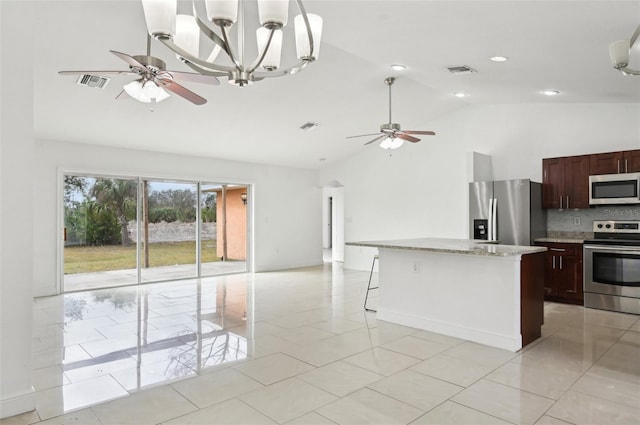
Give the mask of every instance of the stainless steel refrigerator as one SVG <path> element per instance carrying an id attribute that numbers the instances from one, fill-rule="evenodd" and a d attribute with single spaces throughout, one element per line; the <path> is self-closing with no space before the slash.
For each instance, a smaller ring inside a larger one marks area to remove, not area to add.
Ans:
<path id="1" fill-rule="evenodd" d="M 518 180 L 490 181 L 469 183 L 469 220 L 470 238 L 487 240 L 509 245 L 533 245 L 535 238 L 546 237 L 546 210 L 542 210 L 542 184 L 525 179 Z"/>

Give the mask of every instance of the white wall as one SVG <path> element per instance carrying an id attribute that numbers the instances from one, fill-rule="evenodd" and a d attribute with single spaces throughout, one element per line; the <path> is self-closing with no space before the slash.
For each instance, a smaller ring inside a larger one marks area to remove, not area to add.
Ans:
<path id="1" fill-rule="evenodd" d="M 36 141 L 34 176 L 37 183 L 37 196 L 38 202 L 33 223 L 36 237 L 35 256 L 38 260 L 34 268 L 35 296 L 53 295 L 58 291 L 56 254 L 60 243 L 60 228 L 57 224 L 62 222 L 58 204 L 62 196 L 59 180 L 59 172 L 86 172 L 150 177 L 200 180 L 214 182 L 253 183 L 253 212 L 255 241 L 253 258 L 255 272 L 322 264 L 321 213 L 321 190 L 317 185 L 317 175 L 316 171 L 167 154 L 44 140 Z"/>
<path id="2" fill-rule="evenodd" d="M 29 76 L 33 61 L 30 46 L 33 40 L 32 29 L 28 21 L 15 19 L 16 16 L 34 16 L 33 5 L 25 2 L 2 2 L 0 4 L 0 17 L 2 62 L 0 66 L 0 83 L 1 89 L 0 112 L 1 121 L 0 128 L 0 301 L 0 418 L 35 409 L 35 401 L 31 378 L 32 356 L 32 269 L 34 264 L 33 251 L 33 178 L 31 166 L 33 154 L 33 85 Z M 18 38 L 22 43 L 11 43 Z"/>
<path id="3" fill-rule="evenodd" d="M 427 237 L 467 238 L 467 155 L 471 150 L 490 155 L 494 179 L 529 178 L 535 181 L 542 181 L 542 158 L 640 148 L 640 104 L 536 104 L 531 105 L 508 105 L 470 106 L 422 127 L 436 130 L 437 136 L 424 136 L 421 142 L 413 145 L 409 144 L 391 154 L 372 145 L 362 148 L 362 153 L 322 169 L 319 176 L 319 182 L 338 180 L 344 185 L 345 225 L 345 241 Z M 345 247 L 345 268 L 368 270 L 376 250 L 359 247 Z"/>

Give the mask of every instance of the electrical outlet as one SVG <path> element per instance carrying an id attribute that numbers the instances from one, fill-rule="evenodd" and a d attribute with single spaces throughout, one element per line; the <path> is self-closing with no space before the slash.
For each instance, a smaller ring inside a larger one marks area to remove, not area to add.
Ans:
<path id="1" fill-rule="evenodd" d="M 573 218 L 574 224 L 576 226 L 580 226 L 581 224 L 581 217 L 577 216 Z"/>

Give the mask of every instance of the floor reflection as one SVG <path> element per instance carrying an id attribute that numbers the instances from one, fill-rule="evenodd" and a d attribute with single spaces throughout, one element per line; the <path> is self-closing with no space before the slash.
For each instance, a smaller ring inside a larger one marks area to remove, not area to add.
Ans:
<path id="1" fill-rule="evenodd" d="M 56 390 L 66 411 L 134 392 L 151 385 L 155 385 L 197 374 L 205 369 L 247 359 L 248 339 L 229 330 L 247 324 L 247 277 L 196 279 L 158 284 L 79 292 L 56 297 L 59 301 L 43 299 L 35 304 L 43 306 L 36 315 L 36 328 L 53 327 L 61 315 L 63 332 L 57 338 L 40 340 L 50 348 L 62 350 L 61 367 L 55 368 L 60 377 L 49 376 L 49 385 L 57 382 L 61 387 Z"/>

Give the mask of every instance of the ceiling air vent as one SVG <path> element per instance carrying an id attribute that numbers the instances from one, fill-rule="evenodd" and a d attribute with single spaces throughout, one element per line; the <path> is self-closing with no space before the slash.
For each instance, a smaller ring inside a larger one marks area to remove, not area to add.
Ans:
<path id="1" fill-rule="evenodd" d="M 77 81 L 77 85 L 82 85 L 90 87 L 100 88 L 104 88 L 110 80 L 109 78 L 98 76 L 96 75 L 84 74 L 79 77 Z"/>
<path id="2" fill-rule="evenodd" d="M 299 128 L 305 131 L 310 131 L 318 127 L 320 125 L 317 123 L 312 122 L 308 122 L 304 124 Z"/>
<path id="3" fill-rule="evenodd" d="M 467 74 L 476 73 L 477 71 L 465 65 L 460 65 L 462 66 L 453 66 L 445 68 L 451 73 L 454 74 Z"/>

